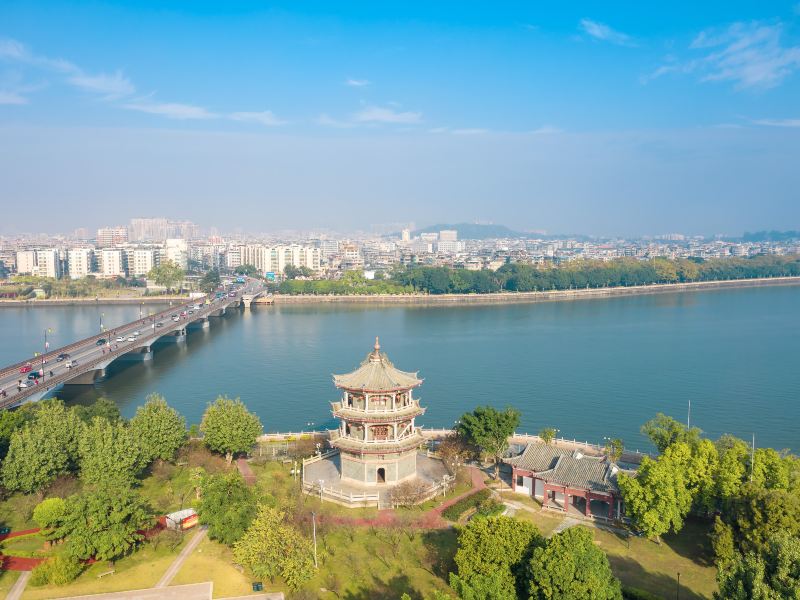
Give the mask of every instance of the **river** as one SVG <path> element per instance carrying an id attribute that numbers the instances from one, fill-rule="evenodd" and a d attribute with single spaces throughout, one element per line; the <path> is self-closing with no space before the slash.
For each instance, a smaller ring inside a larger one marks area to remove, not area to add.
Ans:
<path id="1" fill-rule="evenodd" d="M 339 397 L 330 375 L 354 369 L 372 347 L 375 335 L 397 368 L 418 372 L 425 382 L 417 392 L 428 412 L 417 421 L 428 427 L 451 426 L 459 415 L 479 404 L 510 405 L 522 410 L 521 431 L 534 433 L 545 426 L 557 427 L 563 436 L 602 444 L 603 436 L 621 437 L 630 449 L 649 447 L 638 427 L 659 410 L 685 421 L 691 399 L 691 422 L 714 437 L 727 432 L 748 439 L 755 433 L 757 445 L 800 450 L 800 286 L 682 293 L 540 304 L 476 306 L 404 306 L 334 305 L 262 306 L 212 321 L 210 329 L 191 332 L 186 343 L 157 345 L 152 362 L 112 364 L 109 377 L 92 387 L 62 395 L 71 402 L 89 402 L 102 394 L 116 401 L 125 416 L 131 416 L 149 393 L 159 392 L 192 423 L 199 423 L 205 405 L 219 394 L 239 397 L 261 417 L 266 431 L 334 427 L 327 404 Z M 139 306 L 68 306 L 41 308 L 0 308 L 0 364 L 10 364 L 41 350 L 46 327 L 53 347 L 98 332 L 101 315 L 107 327 L 137 318 Z"/>

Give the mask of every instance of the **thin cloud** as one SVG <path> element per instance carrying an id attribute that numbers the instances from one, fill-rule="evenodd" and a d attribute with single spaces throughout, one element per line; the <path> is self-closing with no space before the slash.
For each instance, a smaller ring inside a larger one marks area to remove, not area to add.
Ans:
<path id="1" fill-rule="evenodd" d="M 113 99 L 131 95 L 135 92 L 135 88 L 128 78 L 125 77 L 120 71 L 116 71 L 113 75 L 102 74 L 96 75 L 89 75 L 81 73 L 69 77 L 67 81 L 72 85 L 86 91 L 100 94 L 104 94 L 107 99 Z"/>
<path id="2" fill-rule="evenodd" d="M 564 131 L 559 128 L 553 126 L 547 125 L 538 128 L 530 131 L 529 133 L 533 135 L 546 135 L 562 133 Z"/>
<path id="3" fill-rule="evenodd" d="M 704 82 L 732 82 L 737 89 L 769 89 L 777 86 L 800 67 L 800 46 L 783 45 L 783 23 L 738 22 L 722 29 L 710 29 L 700 32 L 689 45 L 689 50 L 700 55 L 680 62 L 673 62 L 661 66 L 645 78 L 645 82 L 670 73 L 692 73 Z"/>
<path id="4" fill-rule="evenodd" d="M 377 123 L 400 124 L 415 124 L 422 122 L 422 114 L 418 112 L 402 111 L 397 111 L 389 108 L 373 106 L 368 106 L 363 109 L 354 115 L 353 120 L 362 123 Z"/>
<path id="5" fill-rule="evenodd" d="M 319 124 L 327 127 L 342 128 L 351 128 L 355 125 L 352 122 L 336 119 L 332 117 L 325 113 L 323 113 L 315 120 Z"/>
<path id="6" fill-rule="evenodd" d="M 28 99 L 16 92 L 12 91 L 4 91 L 0 90 L 0 105 L 23 105 L 28 103 Z"/>
<path id="7" fill-rule="evenodd" d="M 371 84 L 369 80 L 363 79 L 358 79 L 348 78 L 345 82 L 346 85 L 353 87 L 365 87 Z"/>
<path id="8" fill-rule="evenodd" d="M 268 127 L 284 125 L 287 122 L 278 118 L 272 111 L 266 110 L 267 111 L 255 112 L 237 112 L 229 114 L 229 118 L 236 121 L 257 123 Z"/>
<path id="9" fill-rule="evenodd" d="M 607 25 L 599 22 L 584 18 L 580 22 L 581 29 L 588 35 L 598 40 L 604 41 L 621 46 L 636 46 L 636 44 L 630 36 L 622 32 L 613 29 Z"/>
<path id="10" fill-rule="evenodd" d="M 479 135 L 489 133 L 489 129 L 479 128 L 462 128 L 458 129 L 454 129 L 450 132 L 456 135 Z"/>
<path id="11" fill-rule="evenodd" d="M 771 127 L 794 128 L 800 128 L 800 118 L 795 119 L 763 119 L 753 120 L 752 123 L 758 125 Z"/>
<path id="12" fill-rule="evenodd" d="M 203 107 L 193 105 L 177 103 L 159 103 L 146 100 L 145 101 L 131 102 L 121 105 L 125 109 L 157 115 L 172 119 L 181 120 L 199 120 L 216 118 L 218 116 Z"/>

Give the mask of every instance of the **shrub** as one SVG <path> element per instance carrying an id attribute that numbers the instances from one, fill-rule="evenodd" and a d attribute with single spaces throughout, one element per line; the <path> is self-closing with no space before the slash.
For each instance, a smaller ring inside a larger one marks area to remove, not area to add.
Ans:
<path id="1" fill-rule="evenodd" d="M 491 496 L 491 490 L 483 489 L 467 497 L 460 500 L 444 510 L 441 515 L 447 519 L 453 521 L 457 521 L 463 513 L 472 508 L 477 506 Z"/>
<path id="2" fill-rule="evenodd" d="M 75 580 L 82 571 L 83 567 L 81 563 L 76 559 L 65 555 L 58 555 L 42 563 L 33 569 L 31 580 L 32 585 L 39 586 L 48 584 L 57 585 L 65 585 Z"/>
<path id="3" fill-rule="evenodd" d="M 649 592 L 637 588 L 626 586 L 622 586 L 622 595 L 625 600 L 660 600 L 660 596 L 657 596 Z"/>
<path id="4" fill-rule="evenodd" d="M 491 497 L 479 503 L 475 514 L 485 517 L 497 515 L 501 513 L 505 510 L 505 505 Z"/>

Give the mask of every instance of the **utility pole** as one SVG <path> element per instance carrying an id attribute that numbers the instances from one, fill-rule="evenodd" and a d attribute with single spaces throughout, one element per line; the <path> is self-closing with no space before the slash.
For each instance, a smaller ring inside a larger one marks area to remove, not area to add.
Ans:
<path id="1" fill-rule="evenodd" d="M 690 425 L 691 407 L 691 399 L 689 399 L 688 402 L 687 422 L 687 429 L 690 429 Z"/>
<path id="2" fill-rule="evenodd" d="M 315 512 L 312 511 L 312 520 L 313 536 L 314 556 L 314 560 L 315 568 L 318 569 L 317 554 L 316 528 Z"/>
<path id="3" fill-rule="evenodd" d="M 755 439 L 754 432 L 752 436 L 751 457 L 751 466 L 750 481 L 751 483 L 753 479 L 754 461 L 755 443 Z"/>

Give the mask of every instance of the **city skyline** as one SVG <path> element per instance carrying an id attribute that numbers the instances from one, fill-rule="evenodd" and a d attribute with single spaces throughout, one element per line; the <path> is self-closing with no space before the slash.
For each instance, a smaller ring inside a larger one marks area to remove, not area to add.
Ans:
<path id="1" fill-rule="evenodd" d="M 631 2 L 601 9 L 583 2 L 556 9 L 514 4 L 490 10 L 456 5 L 342 5 L 274 6 L 268 10 L 249 3 L 142 6 L 124 1 L 86 7 L 66 2 L 7 3 L 0 10 L 0 153 L 3 157 L 0 197 L 5 205 L 31 206 L 54 219 L 33 229 L 28 211 L 7 211 L 0 232 L 101 227 L 137 214 L 160 214 L 226 230 L 271 231 L 286 229 L 370 230 L 371 224 L 414 220 L 419 223 L 489 221 L 514 225 L 515 229 L 608 236 L 651 235 L 672 231 L 701 234 L 800 228 L 796 194 L 800 179 L 794 164 L 800 147 L 798 3 L 706 3 L 701 10 L 687 5 L 644 7 Z"/>

